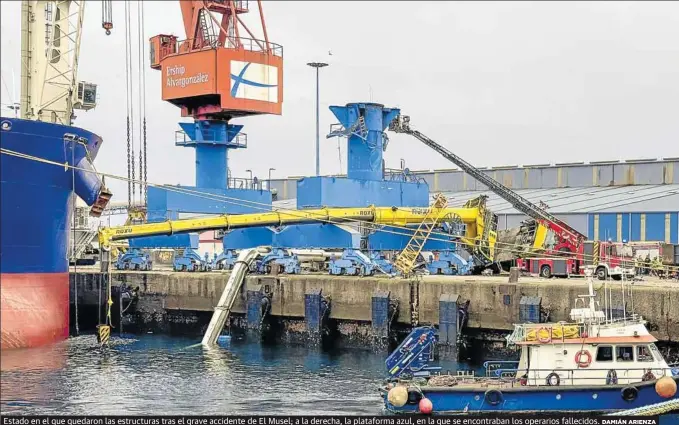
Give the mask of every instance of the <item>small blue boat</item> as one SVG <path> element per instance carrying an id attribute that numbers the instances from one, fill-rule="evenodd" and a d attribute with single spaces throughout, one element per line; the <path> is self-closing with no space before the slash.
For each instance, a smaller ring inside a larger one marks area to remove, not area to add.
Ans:
<path id="1" fill-rule="evenodd" d="M 515 325 L 514 331 L 507 339 L 509 345 L 517 347 L 520 353 L 518 361 L 485 362 L 486 376 L 463 374 L 442 374 L 441 368 L 430 366 L 436 341 L 436 330 L 432 327 L 420 327 L 415 329 L 388 358 L 386 362 L 389 378 L 380 389 L 387 410 L 396 413 L 494 413 L 543 412 L 547 413 L 614 412 L 637 408 L 678 398 L 679 370 L 668 365 L 655 344 L 656 340 L 648 331 L 642 317 L 632 314 L 616 320 L 596 308 L 592 279 L 589 272 L 589 294 L 578 298 L 570 314 L 571 322 Z M 609 299 L 604 289 L 604 299 Z"/>

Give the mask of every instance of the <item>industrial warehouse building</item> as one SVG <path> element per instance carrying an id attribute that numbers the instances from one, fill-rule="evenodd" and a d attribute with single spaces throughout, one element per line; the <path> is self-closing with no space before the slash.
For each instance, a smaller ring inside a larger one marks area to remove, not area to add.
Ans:
<path id="1" fill-rule="evenodd" d="M 679 158 L 665 158 L 660 160 L 635 160 L 545 165 L 534 165 L 481 168 L 487 174 L 535 204 L 542 202 L 548 206 L 550 212 L 593 240 L 634 241 L 657 241 L 679 244 Z M 466 201 L 483 193 L 489 196 L 488 207 L 499 216 L 499 230 L 516 227 L 526 217 L 464 172 L 454 169 L 413 172 L 417 179 L 428 184 L 432 193 L 443 192 L 450 200 L 449 204 L 462 206 Z M 272 180 L 271 188 L 275 190 L 278 201 L 273 205 L 283 208 L 295 208 L 296 176 L 286 179 Z"/>

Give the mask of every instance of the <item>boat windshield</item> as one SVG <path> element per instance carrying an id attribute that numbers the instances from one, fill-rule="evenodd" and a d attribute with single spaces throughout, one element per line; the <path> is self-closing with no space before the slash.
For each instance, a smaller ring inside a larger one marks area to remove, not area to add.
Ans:
<path id="1" fill-rule="evenodd" d="M 653 353 L 653 357 L 654 357 L 656 361 L 662 361 L 664 360 L 662 355 L 659 351 L 655 344 L 650 344 L 649 346 L 652 353 Z"/>
<path id="2" fill-rule="evenodd" d="M 637 347 L 637 361 L 642 362 L 651 362 L 654 360 L 650 350 L 648 346 L 644 345 L 640 345 L 638 346 Z"/>

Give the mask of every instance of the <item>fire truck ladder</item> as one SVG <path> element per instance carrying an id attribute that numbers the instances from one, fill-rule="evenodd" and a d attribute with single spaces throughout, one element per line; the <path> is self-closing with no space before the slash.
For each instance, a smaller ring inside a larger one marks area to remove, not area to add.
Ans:
<path id="1" fill-rule="evenodd" d="M 405 278 L 412 273 L 415 263 L 432 231 L 440 221 L 446 214 L 444 209 L 447 207 L 447 198 L 441 194 L 437 194 L 435 198 L 432 206 L 428 209 L 426 214 L 422 221 L 404 249 L 399 255 L 394 263 L 396 268 Z"/>
<path id="2" fill-rule="evenodd" d="M 416 130 L 410 128 L 410 120 L 409 116 L 399 116 L 390 123 L 389 130 L 399 133 L 403 133 L 411 135 L 423 143 L 439 153 L 444 157 L 459 167 L 465 172 L 487 187 L 493 192 L 509 203 L 516 209 L 520 211 L 536 221 L 544 221 L 556 224 L 571 235 L 559 235 L 569 237 L 577 241 L 586 239 L 586 237 L 561 220 L 511 190 L 476 168 L 438 143 Z"/>

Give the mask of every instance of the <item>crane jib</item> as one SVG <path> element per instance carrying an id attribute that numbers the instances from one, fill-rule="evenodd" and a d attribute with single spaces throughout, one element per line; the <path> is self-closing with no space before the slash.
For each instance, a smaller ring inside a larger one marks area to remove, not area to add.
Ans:
<path id="1" fill-rule="evenodd" d="M 567 224 L 526 199 L 522 197 L 498 182 L 494 179 L 465 161 L 442 146 L 416 130 L 408 129 L 404 131 L 410 134 L 439 153 L 447 159 L 457 165 L 465 172 L 481 183 L 485 185 L 493 192 L 511 204 L 514 208 L 536 220 L 545 220 L 557 224 L 572 235 L 576 239 L 585 239 L 585 236 Z"/>

